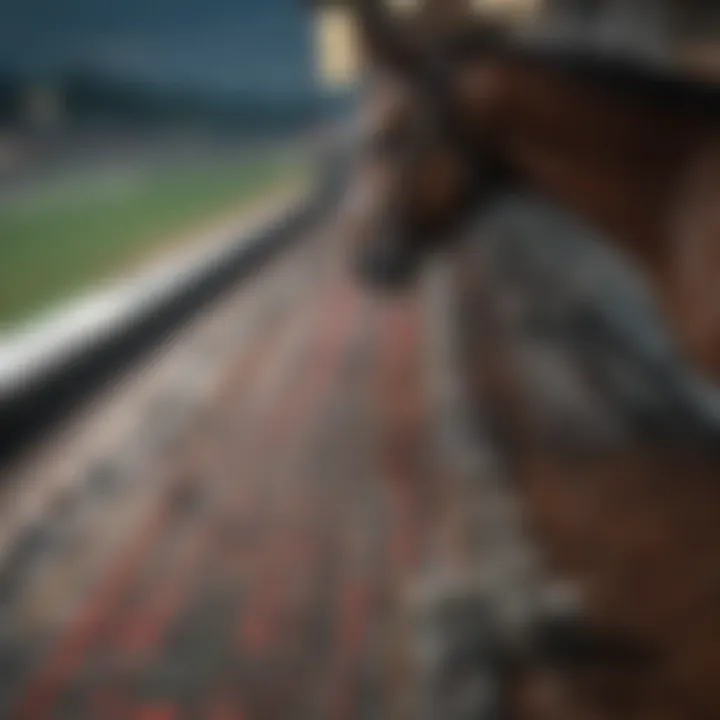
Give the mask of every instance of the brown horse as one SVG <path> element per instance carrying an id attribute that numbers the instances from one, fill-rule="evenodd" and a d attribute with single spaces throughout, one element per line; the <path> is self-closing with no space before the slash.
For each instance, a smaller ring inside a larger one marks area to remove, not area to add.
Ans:
<path id="1" fill-rule="evenodd" d="M 460 34 L 452 21 L 436 30 L 421 18 L 401 29 L 368 1 L 359 8 L 370 67 L 366 145 L 360 174 L 364 269 L 372 280 L 407 279 L 424 254 L 456 237 L 453 226 L 509 188 L 537 191 L 602 231 L 606 242 L 621 250 L 648 279 L 674 337 L 688 359 L 716 381 L 720 380 L 720 298 L 714 280 L 720 269 L 720 105 L 716 92 L 658 70 L 522 46 L 479 22 Z M 604 342 L 590 348 L 590 364 L 562 343 L 529 337 L 519 322 L 517 307 L 542 308 L 551 293 L 526 286 L 508 288 L 500 259 L 507 246 L 502 236 L 463 245 L 457 255 L 456 285 L 465 376 L 471 399 L 499 428 L 498 438 L 508 441 L 505 456 L 533 532 L 558 572 L 580 580 L 592 624 L 633 638 L 653 655 L 653 661 L 532 673 L 516 698 L 518 717 L 668 720 L 720 717 L 720 622 L 716 571 L 720 534 L 714 511 L 720 501 L 717 457 L 670 436 L 646 438 L 633 426 L 624 407 L 611 407 L 605 385 L 590 379 Z M 545 251 L 543 232 L 529 238 Z M 573 394 L 570 410 L 559 406 Z M 710 444 L 718 445 L 717 424 Z"/>
<path id="2" fill-rule="evenodd" d="M 450 236 L 448 230 L 468 208 L 476 208 L 488 193 L 510 183 L 536 188 L 594 224 L 644 271 L 682 348 L 695 364 L 714 379 L 720 379 L 720 219 L 720 91 L 676 78 L 671 73 L 545 49 L 523 47 L 485 25 L 471 23 L 461 32 L 431 32 L 419 21 L 403 33 L 369 1 L 360 7 L 371 68 L 370 103 L 375 109 L 369 121 L 365 173 L 381 228 L 375 230 L 374 271 L 406 276 L 419 254 Z"/>

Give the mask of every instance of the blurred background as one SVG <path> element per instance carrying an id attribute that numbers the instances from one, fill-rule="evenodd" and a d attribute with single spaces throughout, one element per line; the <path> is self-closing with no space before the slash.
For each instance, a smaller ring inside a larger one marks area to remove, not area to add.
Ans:
<path id="1" fill-rule="evenodd" d="M 0 30 L 0 186 L 2 254 L 0 285 L 0 322 L 5 329 L 94 281 L 130 267 L 144 256 L 187 238 L 186 231 L 297 175 L 313 139 L 347 107 L 359 74 L 359 61 L 351 11 L 340 3 L 305 5 L 298 0 L 238 1 L 90 1 L 3 0 Z M 477 0 L 476 7 L 536 34 L 571 39 L 601 51 L 649 56 L 692 66 L 697 72 L 714 73 L 719 63 L 713 37 L 720 20 L 716 4 L 703 2 L 596 0 Z M 397 9 L 408 12 L 413 2 L 395 2 Z"/>
<path id="2" fill-rule="evenodd" d="M 130 269 L 145 258 L 188 240 L 188 232 L 198 231 L 209 221 L 298 178 L 307 169 L 308 152 L 321 124 L 338 111 L 347 93 L 332 85 L 333 66 L 314 16 L 296 0 L 184 2 L 101 2 L 36 0 L 29 2 L 9 0 L 0 7 L 0 243 L 0 322 L 4 330 L 97 281 Z"/>
<path id="3" fill-rule="evenodd" d="M 605 239 L 536 198 L 510 197 L 475 234 L 493 237 L 450 265 L 437 262 L 414 286 L 386 296 L 365 292 L 347 270 L 352 227 L 338 209 L 349 156 L 365 149 L 356 124 L 364 87 L 357 24 L 348 2 L 287 0 L 0 0 L 0 717 L 27 720 L 325 719 L 417 720 L 436 699 L 422 667 L 456 641 L 463 658 L 479 651 L 483 671 L 442 698 L 495 703 L 498 684 L 484 652 L 501 615 L 478 613 L 476 580 L 489 567 L 496 605 L 514 612 L 546 578 L 518 496 L 547 527 L 556 551 L 586 584 L 604 623 L 644 630 L 667 650 L 668 665 L 633 675 L 611 655 L 609 672 L 569 674 L 585 704 L 558 691 L 553 667 L 528 718 L 717 718 L 717 622 L 717 459 L 659 454 L 642 427 L 670 426 L 693 402 L 716 423 L 716 394 L 681 365 L 636 273 L 600 249 Z M 609 58 L 628 58 L 689 82 L 720 80 L 720 4 L 690 0 L 472 0 L 472 9 L 503 22 L 528 41 L 570 46 Z M 527 457 L 503 437 L 515 412 L 532 438 Z M 387 0 L 392 11 L 411 14 L 422 0 Z M 589 318 L 601 327 L 593 337 L 572 334 Z M 574 587 L 560 586 L 560 606 L 574 608 Z M 699 492 L 685 493 L 688 466 Z M 544 335 L 530 324 L 548 320 Z"/>

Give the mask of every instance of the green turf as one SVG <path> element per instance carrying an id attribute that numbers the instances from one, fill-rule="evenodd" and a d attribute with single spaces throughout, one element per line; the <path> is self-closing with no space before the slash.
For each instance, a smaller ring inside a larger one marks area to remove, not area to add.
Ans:
<path id="1" fill-rule="evenodd" d="M 172 171 L 156 171 L 124 184 L 87 186 L 69 192 L 6 204 L 0 208 L 0 326 L 11 324 L 104 278 L 118 274 L 174 240 L 188 242 L 185 232 L 218 215 L 252 201 L 301 176 L 304 164 L 298 159 L 233 164 L 226 162 Z"/>

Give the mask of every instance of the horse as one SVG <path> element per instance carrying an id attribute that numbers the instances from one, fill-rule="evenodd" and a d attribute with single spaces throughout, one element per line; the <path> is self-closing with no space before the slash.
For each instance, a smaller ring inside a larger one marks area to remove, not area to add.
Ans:
<path id="1" fill-rule="evenodd" d="M 720 500 L 717 450 L 720 427 L 715 383 L 720 382 L 720 301 L 714 280 L 720 268 L 720 97 L 715 89 L 660 68 L 522 43 L 490 23 L 439 12 L 400 22 L 386 15 L 378 3 L 367 1 L 357 7 L 369 72 L 363 140 L 353 196 L 360 199 L 356 211 L 359 274 L 370 284 L 390 288 L 412 280 L 428 255 L 453 248 L 458 313 L 450 321 L 458 323 L 465 384 L 472 403 L 480 409 L 500 445 L 531 530 L 559 573 L 578 579 L 584 590 L 591 624 L 629 637 L 652 656 L 652 661 L 613 662 L 610 668 L 558 666 L 524 675 L 513 700 L 517 717 L 575 718 L 703 718 L 720 716 L 720 652 L 715 565 L 720 542 L 714 510 Z M 582 232 L 567 232 L 549 220 L 545 230 L 524 230 L 525 245 L 551 257 L 554 273 L 543 287 L 531 288 L 534 271 L 523 274 L 502 231 L 455 246 L 479 212 L 490 211 L 509 194 L 536 194 L 599 233 L 600 244 L 618 251 L 643 276 L 678 355 L 639 351 L 634 338 L 621 337 L 623 365 L 638 361 L 641 376 L 652 370 L 656 395 L 674 388 L 658 428 L 641 428 L 629 414 L 625 389 L 616 407 L 609 396 L 608 383 L 594 381 L 591 374 L 608 344 L 608 333 L 576 350 L 574 324 L 559 343 L 543 330 L 538 340 L 519 315 L 535 315 L 552 327 L 557 309 L 547 308 L 564 261 L 572 276 L 571 247 Z M 587 390 L 591 395 L 589 419 L 576 406 L 563 414 L 553 384 L 567 385 L 568 376 L 578 378 L 573 403 Z M 538 344 L 561 360 L 560 384 L 538 366 Z M 569 242 L 553 255 L 548 237 L 565 233 Z M 700 422 L 674 424 L 698 411 Z M 677 382 L 687 376 L 700 377 L 700 384 Z"/>
<path id="2" fill-rule="evenodd" d="M 550 48 L 523 45 L 494 26 L 469 20 L 463 30 L 428 33 L 427 24 L 405 29 L 409 39 L 371 1 L 360 5 L 360 17 L 370 64 L 370 104 L 376 108 L 367 123 L 365 176 L 378 222 L 366 265 L 367 275 L 392 280 L 410 276 L 421 257 L 453 235 L 447 230 L 499 189 L 511 185 L 536 188 L 606 232 L 607 239 L 633 261 L 651 283 L 665 317 L 686 357 L 711 379 L 720 380 L 720 288 L 715 280 L 720 270 L 720 90 L 661 69 Z"/>

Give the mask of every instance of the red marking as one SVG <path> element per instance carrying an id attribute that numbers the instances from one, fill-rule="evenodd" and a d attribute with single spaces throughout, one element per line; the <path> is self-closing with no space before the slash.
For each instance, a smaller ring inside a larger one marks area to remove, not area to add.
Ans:
<path id="1" fill-rule="evenodd" d="M 118 650 L 136 659 L 146 658 L 159 643 L 163 629 L 177 606 L 182 594 L 182 590 L 167 583 L 159 594 L 147 601 L 130 619 L 123 627 L 120 634 Z"/>
<path id="2" fill-rule="evenodd" d="M 391 554 L 397 567 L 406 569 L 412 567 L 417 563 L 420 549 L 420 536 L 421 514 L 418 500 L 416 483 L 418 478 L 413 476 L 413 483 L 406 475 L 402 477 L 390 477 L 389 482 L 392 493 L 391 497 L 395 519 L 393 536 L 391 540 Z"/>
<path id="3" fill-rule="evenodd" d="M 244 720 L 245 716 L 241 709 L 233 702 L 229 695 L 225 693 L 221 693 L 212 701 L 208 710 L 205 716 L 206 720 Z"/>
<path id="4" fill-rule="evenodd" d="M 248 650 L 256 657 L 266 654 L 273 643 L 272 641 L 276 634 L 273 632 L 272 621 L 267 612 L 259 612 L 251 613 L 247 615 L 241 625 L 238 641 L 241 649 Z"/>
<path id="5" fill-rule="evenodd" d="M 370 590 L 365 586 L 359 585 L 350 589 L 346 595 L 344 612 L 345 622 L 345 636 L 346 647 L 350 649 L 355 649 L 361 644 L 367 623 L 366 621 L 369 613 L 370 601 Z"/>
<path id="6" fill-rule="evenodd" d="M 161 645 L 167 629 L 184 602 L 197 570 L 206 554 L 210 539 L 198 529 L 192 547 L 183 546 L 179 549 L 180 557 L 171 568 L 171 575 L 157 578 L 160 586 L 156 593 L 145 601 L 132 615 L 129 621 L 121 626 L 118 651 L 126 654 L 134 661 L 147 660 L 155 649 Z"/>
<path id="7" fill-rule="evenodd" d="M 130 704 L 126 695 L 113 688 L 105 688 L 94 693 L 90 701 L 91 717 L 96 718 L 102 718 L 102 720 L 125 720 L 131 716 Z"/>
<path id="8" fill-rule="evenodd" d="M 134 720 L 177 720 L 179 715 L 174 707 L 166 705 L 153 705 L 142 708 L 134 713 Z"/>
<path id="9" fill-rule="evenodd" d="M 357 689 L 357 672 L 363 652 L 364 641 L 369 623 L 372 595 L 367 585 L 356 582 L 349 587 L 344 594 L 339 616 L 337 654 L 334 664 L 336 669 L 333 685 L 333 692 L 330 709 L 330 717 L 339 720 L 345 720 L 351 716 Z"/>
<path id="10" fill-rule="evenodd" d="M 418 421 L 418 411 L 422 408 L 417 399 L 422 399 L 417 360 L 421 329 L 416 302 L 408 298 L 390 309 L 384 319 L 381 336 L 381 354 L 378 372 L 378 409 L 385 439 L 381 447 L 381 466 L 386 474 L 392 495 L 393 513 L 396 518 L 390 551 L 395 567 L 402 569 L 412 568 L 417 562 L 420 548 L 421 504 L 418 497 L 418 484 L 421 480 L 421 470 L 417 451 L 423 445 L 422 426 Z"/>
<path id="11" fill-rule="evenodd" d="M 301 437 L 300 431 L 311 426 L 312 418 L 319 414 L 338 379 L 343 357 L 352 337 L 357 333 L 360 304 L 357 292 L 352 291 L 344 284 L 335 289 L 323 308 L 324 312 L 319 329 L 320 333 L 314 351 L 315 357 L 311 376 L 303 381 L 301 393 L 293 399 L 292 404 L 286 403 L 275 427 L 275 433 L 256 446 L 260 452 L 271 452 L 272 448 L 264 445 L 285 446 L 291 437 L 295 444 Z M 267 555 L 275 562 L 264 579 L 264 586 L 256 589 L 256 593 L 241 622 L 238 634 L 238 645 L 256 655 L 265 654 L 275 643 L 279 635 L 283 601 L 286 597 L 287 588 L 281 580 L 287 578 L 293 565 L 297 560 L 295 543 L 291 539 L 275 537 L 275 541 L 280 547 Z"/>
<path id="12" fill-rule="evenodd" d="M 86 654 L 107 618 L 111 616 L 119 604 L 121 598 L 146 555 L 152 542 L 161 526 L 167 510 L 167 502 L 161 502 L 157 510 L 134 542 L 115 564 L 99 591 L 94 595 L 71 624 L 69 630 L 50 655 L 21 698 L 14 716 L 25 720 L 44 719 L 50 715 L 54 701 L 67 682 L 80 667 Z"/>
<path id="13" fill-rule="evenodd" d="M 256 582 L 257 590 L 241 621 L 237 639 L 239 648 L 249 652 L 256 657 L 265 656 L 278 642 L 279 638 L 286 637 L 292 620 L 294 607 L 293 583 L 298 579 L 298 567 L 304 566 L 307 573 L 307 561 L 310 557 L 303 543 L 297 541 L 296 533 L 290 527 L 290 532 L 280 535 L 278 530 L 272 537 L 273 546 L 267 550 L 269 566 L 265 574 L 260 576 Z M 297 524 L 297 517 L 291 518 L 280 527 Z"/>

